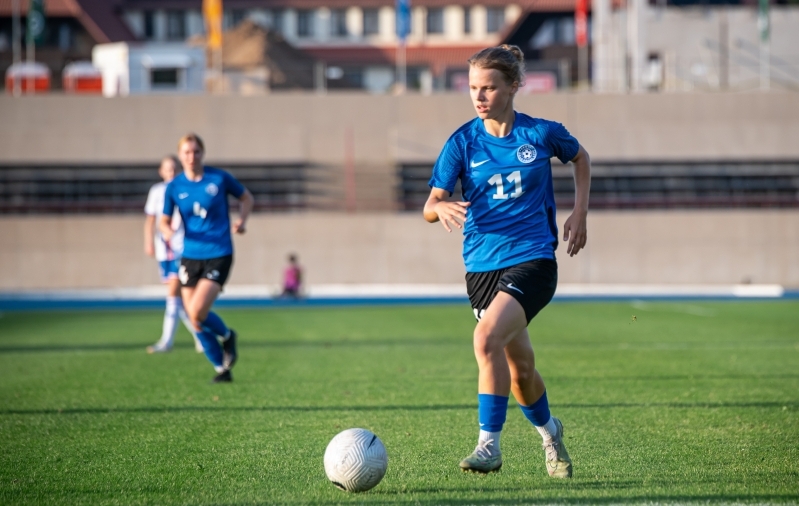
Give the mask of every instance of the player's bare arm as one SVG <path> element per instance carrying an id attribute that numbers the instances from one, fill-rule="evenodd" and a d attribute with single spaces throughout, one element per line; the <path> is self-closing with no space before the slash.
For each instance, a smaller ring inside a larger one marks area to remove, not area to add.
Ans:
<path id="1" fill-rule="evenodd" d="M 239 199 L 239 218 L 233 223 L 232 228 L 233 233 L 240 234 L 244 234 L 246 231 L 246 222 L 252 210 L 254 203 L 254 198 L 250 191 L 246 189 Z"/>
<path id="2" fill-rule="evenodd" d="M 430 195 L 424 207 L 424 219 L 430 223 L 434 223 L 440 220 L 446 231 L 451 232 L 453 227 L 461 229 L 466 219 L 466 211 L 470 204 L 469 202 L 450 202 L 446 200 L 449 192 L 443 189 L 437 188 L 432 188 Z"/>
<path id="3" fill-rule="evenodd" d="M 574 210 L 565 223 L 563 240 L 568 241 L 567 252 L 572 257 L 584 248 L 587 241 L 587 217 L 591 178 L 590 163 L 590 157 L 586 150 L 580 145 L 577 155 L 571 160 L 574 165 L 575 197 L 575 203 Z"/>
<path id="4" fill-rule="evenodd" d="M 171 240 L 174 233 L 171 225 L 172 217 L 165 214 L 161 216 L 160 221 L 158 225 L 162 236 L 167 243 Z"/>
<path id="5" fill-rule="evenodd" d="M 144 232 L 144 251 L 147 256 L 151 257 L 155 257 L 154 236 L 156 217 L 153 215 L 147 215 L 145 219 Z"/>

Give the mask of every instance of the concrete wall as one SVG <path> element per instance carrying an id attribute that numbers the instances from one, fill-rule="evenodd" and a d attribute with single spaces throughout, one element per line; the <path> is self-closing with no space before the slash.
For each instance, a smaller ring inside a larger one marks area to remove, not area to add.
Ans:
<path id="1" fill-rule="evenodd" d="M 433 161 L 449 134 L 474 114 L 465 95 L 403 96 L 275 94 L 263 97 L 165 96 L 108 99 L 51 95 L 19 99 L 0 96 L 0 163 L 151 163 L 175 149 L 175 141 L 187 131 L 196 131 L 205 138 L 210 162 L 299 162 L 343 167 L 347 130 L 353 131 L 356 180 L 369 182 L 357 191 L 385 199 L 394 192 L 396 163 Z M 721 94 L 594 95 L 566 94 L 519 97 L 516 104 L 519 111 L 564 122 L 596 160 L 799 160 L 799 99 L 792 93 Z M 722 211 L 594 212 L 590 215 L 589 248 L 574 259 L 561 258 L 562 282 L 607 283 L 735 283 L 745 280 L 799 287 L 799 211 Z M 246 236 L 237 238 L 237 263 L 231 282 L 239 285 L 276 283 L 287 252 L 297 251 L 307 268 L 309 283 L 461 283 L 460 237 L 423 222 L 419 215 L 359 214 L 255 215 Z M 155 264 L 141 254 L 142 219 L 138 216 L 64 216 L 30 217 L 2 216 L 0 226 L 0 289 L 133 286 L 157 283 Z"/>
<path id="2" fill-rule="evenodd" d="M 165 153 L 174 152 L 177 139 L 188 131 L 197 131 L 206 141 L 209 161 L 234 162 L 300 162 L 344 166 L 346 130 L 353 131 L 355 164 L 378 164 L 393 172 L 396 162 L 434 161 L 445 141 L 456 128 L 475 116 L 467 96 L 451 94 L 394 97 L 351 94 L 310 95 L 285 93 L 259 97 L 167 96 L 112 98 L 49 95 L 18 99 L 0 95 L 0 163 L 23 162 L 155 162 Z M 560 94 L 518 97 L 515 104 L 518 111 L 562 122 L 573 132 L 596 160 L 662 160 L 799 159 L 799 95 L 792 93 L 711 93 L 616 95 Z"/>
<path id="3" fill-rule="evenodd" d="M 592 212 L 589 216 L 589 241 L 587 249 L 571 259 L 560 250 L 560 282 L 567 283 L 695 284 L 774 283 L 799 288 L 799 210 L 771 210 L 767 211 L 694 211 Z M 460 254 L 461 236 L 456 231 L 448 235 L 439 224 L 429 225 L 417 214 L 355 214 L 313 213 L 289 215 L 253 215 L 247 235 L 236 237 L 236 260 L 230 283 L 235 285 L 278 284 L 287 253 L 296 251 L 306 269 L 308 283 L 462 283 L 464 271 Z M 135 216 L 5 217 L 0 219 L 0 290 L 94 287 L 99 288 L 140 286 L 158 283 L 155 262 L 142 254 L 142 217 Z M 560 213 L 561 225 L 567 215 Z"/>

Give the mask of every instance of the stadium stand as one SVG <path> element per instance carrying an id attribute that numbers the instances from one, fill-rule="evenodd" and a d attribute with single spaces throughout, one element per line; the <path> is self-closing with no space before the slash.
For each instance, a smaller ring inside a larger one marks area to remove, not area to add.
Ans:
<path id="1" fill-rule="evenodd" d="M 594 162 L 592 170 L 591 209 L 634 209 L 641 208 L 662 209 L 685 208 L 748 208 L 799 207 L 799 161 L 659 162 L 604 162 Z M 405 164 L 398 167 L 400 181 L 398 191 L 402 210 L 417 210 L 422 207 L 429 193 L 428 182 L 432 164 Z M 569 209 L 573 204 L 574 190 L 571 167 L 553 162 L 553 182 L 557 205 Z M 461 191 L 456 187 L 456 196 Z"/>

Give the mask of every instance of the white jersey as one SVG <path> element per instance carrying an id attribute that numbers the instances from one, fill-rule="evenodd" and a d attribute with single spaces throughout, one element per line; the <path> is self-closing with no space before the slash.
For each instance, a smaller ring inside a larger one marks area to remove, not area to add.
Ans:
<path id="1" fill-rule="evenodd" d="M 154 242 L 155 256 L 156 260 L 161 261 L 178 259 L 182 256 L 184 237 L 184 230 L 180 215 L 177 211 L 174 212 L 171 223 L 172 227 L 175 232 L 169 244 L 163 238 L 158 225 L 163 214 L 165 192 L 167 183 L 161 182 L 151 186 L 145 206 L 145 214 L 156 217 L 155 238 Z"/>

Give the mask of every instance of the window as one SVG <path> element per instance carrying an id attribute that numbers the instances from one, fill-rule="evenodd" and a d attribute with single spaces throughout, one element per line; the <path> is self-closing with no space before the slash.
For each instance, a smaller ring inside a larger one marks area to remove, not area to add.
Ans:
<path id="1" fill-rule="evenodd" d="M 178 10 L 167 11 L 167 40 L 185 40 L 186 36 L 186 17 L 184 11 Z"/>
<path id="2" fill-rule="evenodd" d="M 505 11 L 504 7 L 488 7 L 487 10 L 487 24 L 486 28 L 488 33 L 496 33 L 500 31 L 503 27 L 505 22 Z"/>
<path id="3" fill-rule="evenodd" d="M 426 30 L 428 34 L 442 34 L 444 31 L 444 19 L 443 8 L 431 8 L 433 7 L 427 9 L 427 23 Z"/>
<path id="4" fill-rule="evenodd" d="M 331 24 L 330 33 L 335 37 L 345 37 L 348 35 L 348 31 L 346 21 L 346 9 L 332 9 L 330 20 Z"/>
<path id="5" fill-rule="evenodd" d="M 176 68 L 153 68 L 150 74 L 151 80 L 150 80 L 152 89 L 166 90 L 173 90 L 178 88 L 179 80 L 179 75 L 180 69 Z"/>
<path id="6" fill-rule="evenodd" d="M 575 23 L 573 17 L 564 17 L 559 20 L 558 27 L 558 42 L 567 45 L 575 45 L 576 43 Z"/>
<path id="7" fill-rule="evenodd" d="M 231 12 L 231 23 L 233 27 L 237 26 L 239 24 L 247 18 L 247 11 L 243 9 L 233 9 Z"/>
<path id="8" fill-rule="evenodd" d="M 464 25 L 463 30 L 465 34 L 470 34 L 471 32 L 471 9 L 468 5 L 463 8 L 464 10 Z"/>
<path id="9" fill-rule="evenodd" d="M 155 38 L 155 13 L 152 11 L 144 11 L 143 15 L 144 21 L 144 38 L 147 40 L 151 40 Z"/>
<path id="10" fill-rule="evenodd" d="M 271 27 L 275 32 L 283 34 L 283 11 L 277 9 L 272 11 L 272 18 Z"/>
<path id="11" fill-rule="evenodd" d="M 534 49 L 541 49 L 555 44 L 556 40 L 556 19 L 549 19 L 544 22 L 531 39 L 529 45 Z"/>
<path id="12" fill-rule="evenodd" d="M 62 23 L 59 27 L 58 32 L 58 45 L 60 50 L 65 52 L 69 50 L 72 45 L 72 35 L 70 25 L 66 23 Z"/>
<path id="13" fill-rule="evenodd" d="M 314 35 L 313 24 L 313 10 L 303 9 L 297 11 L 297 33 L 298 37 L 311 37 Z"/>
<path id="14" fill-rule="evenodd" d="M 366 36 L 371 35 L 375 35 L 379 33 L 379 24 L 378 9 L 372 8 L 364 8 L 363 11 L 363 35 Z"/>

